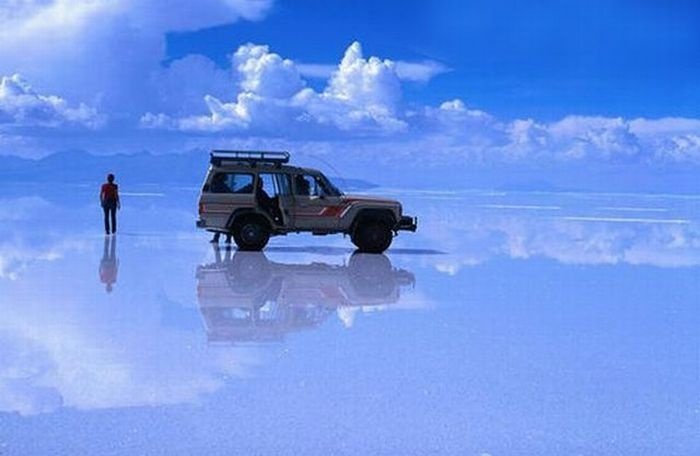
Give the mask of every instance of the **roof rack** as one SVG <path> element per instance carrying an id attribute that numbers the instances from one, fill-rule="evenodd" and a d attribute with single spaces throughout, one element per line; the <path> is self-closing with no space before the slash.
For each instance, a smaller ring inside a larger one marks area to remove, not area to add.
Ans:
<path id="1" fill-rule="evenodd" d="M 259 163 L 272 164 L 279 166 L 289 162 L 290 154 L 285 151 L 257 151 L 235 150 L 213 150 L 210 155 L 210 164 L 217 166 L 221 166 L 227 164 L 247 164 L 254 166 Z"/>

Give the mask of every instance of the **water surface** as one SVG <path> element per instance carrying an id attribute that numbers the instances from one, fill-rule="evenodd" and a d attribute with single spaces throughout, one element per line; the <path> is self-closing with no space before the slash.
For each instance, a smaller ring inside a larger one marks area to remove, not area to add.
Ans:
<path id="1" fill-rule="evenodd" d="M 196 193 L 192 189 L 143 186 L 124 192 L 119 234 L 108 238 L 101 234 L 101 212 L 92 188 L 73 186 L 50 190 L 4 186 L 0 191 L 0 455 L 74 454 L 462 454 L 698 454 L 700 450 L 699 310 L 700 298 L 700 196 L 686 195 L 484 192 L 377 191 L 402 197 L 407 211 L 420 217 L 419 233 L 400 235 L 385 256 L 354 254 L 349 238 L 293 235 L 273 239 L 262 255 L 209 246 L 207 235 L 194 229 Z"/>

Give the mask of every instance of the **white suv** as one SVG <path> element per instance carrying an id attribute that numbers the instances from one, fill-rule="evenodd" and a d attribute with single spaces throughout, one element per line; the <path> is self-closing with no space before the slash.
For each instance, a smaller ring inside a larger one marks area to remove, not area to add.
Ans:
<path id="1" fill-rule="evenodd" d="M 417 227 L 417 218 L 403 215 L 401 205 L 398 201 L 382 198 L 343 195 L 319 170 L 288 165 L 290 155 L 286 152 L 220 151 L 211 152 L 210 164 L 199 199 L 199 219 L 196 226 L 210 231 L 231 234 L 240 250 L 262 250 L 271 236 L 297 232 L 310 232 L 316 235 L 339 233 L 350 235 L 353 242 L 361 252 L 380 253 L 389 247 L 394 236 L 401 230 L 415 231 Z"/>

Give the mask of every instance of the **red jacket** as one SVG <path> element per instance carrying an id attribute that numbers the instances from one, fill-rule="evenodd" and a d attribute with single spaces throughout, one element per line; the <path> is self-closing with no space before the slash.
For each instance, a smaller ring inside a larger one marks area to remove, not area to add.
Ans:
<path id="1" fill-rule="evenodd" d="M 119 199 L 118 194 L 118 188 L 117 184 L 111 183 L 106 183 L 102 185 L 101 190 L 102 199 L 106 201 L 107 200 L 117 201 Z"/>

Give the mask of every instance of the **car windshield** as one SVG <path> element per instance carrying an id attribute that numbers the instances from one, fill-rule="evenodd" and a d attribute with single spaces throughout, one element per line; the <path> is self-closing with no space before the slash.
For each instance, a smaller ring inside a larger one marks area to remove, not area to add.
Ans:
<path id="1" fill-rule="evenodd" d="M 321 174 L 319 177 L 325 194 L 329 196 L 342 196 L 343 194 L 325 175 Z"/>

